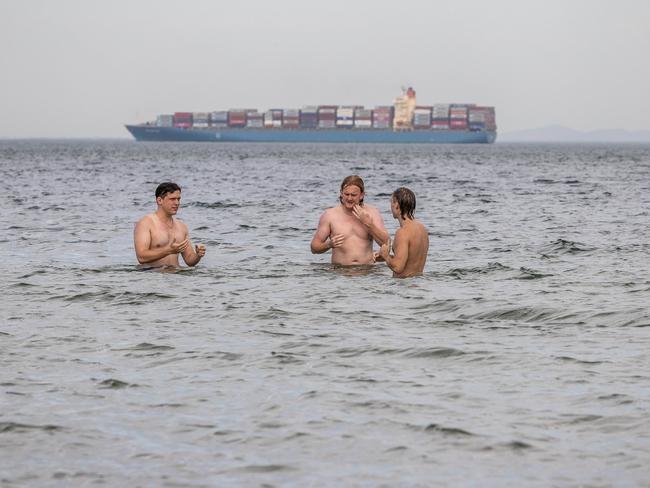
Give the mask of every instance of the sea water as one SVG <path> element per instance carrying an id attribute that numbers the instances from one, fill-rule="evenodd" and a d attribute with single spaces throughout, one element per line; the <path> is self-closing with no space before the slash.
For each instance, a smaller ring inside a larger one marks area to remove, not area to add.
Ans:
<path id="1" fill-rule="evenodd" d="M 647 486 L 650 473 L 650 145 L 329 145 L 142 143 L 127 141 L 29 141 L 0 141 L 0 162 L 5 206 L 1 215 L 0 402 L 0 485 L 5 486 L 296 486 Z M 403 185 L 417 193 L 416 215 L 430 230 L 430 251 L 423 276 L 399 281 L 384 264 L 363 268 L 332 267 L 329 254 L 312 255 L 308 247 L 322 211 L 338 203 L 339 184 L 350 173 L 366 180 L 366 203 L 378 207 L 391 234 L 398 228 L 390 213 L 390 194 Z M 187 222 L 193 242 L 206 245 L 207 255 L 196 268 L 149 272 L 137 266 L 132 241 L 134 222 L 155 209 L 154 188 L 167 179 L 183 187 L 179 218 Z"/>

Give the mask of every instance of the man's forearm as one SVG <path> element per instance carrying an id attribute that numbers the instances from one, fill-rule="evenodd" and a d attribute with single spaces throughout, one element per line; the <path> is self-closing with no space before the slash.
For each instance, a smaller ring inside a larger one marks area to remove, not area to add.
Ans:
<path id="1" fill-rule="evenodd" d="M 373 238 L 379 245 L 383 245 L 388 240 L 389 236 L 388 231 L 377 226 L 372 222 L 366 226 L 369 232 Z"/>
<path id="2" fill-rule="evenodd" d="M 195 253 L 193 256 L 189 257 L 186 259 L 184 258 L 185 263 L 189 266 L 194 266 L 200 262 L 201 258 L 202 257 Z"/>
<path id="3" fill-rule="evenodd" d="M 150 263 L 156 261 L 165 257 L 171 253 L 167 248 L 163 248 L 156 250 L 152 250 L 150 249 L 137 253 L 136 254 L 139 263 L 144 264 Z"/>
<path id="4" fill-rule="evenodd" d="M 321 254 L 327 252 L 331 247 L 329 238 L 324 241 L 312 241 L 311 246 L 311 250 L 313 254 Z"/>

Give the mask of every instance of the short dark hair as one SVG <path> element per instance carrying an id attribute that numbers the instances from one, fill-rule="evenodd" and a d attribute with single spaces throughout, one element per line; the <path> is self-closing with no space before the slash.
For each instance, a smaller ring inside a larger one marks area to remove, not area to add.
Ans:
<path id="1" fill-rule="evenodd" d="M 416 206 L 416 198 L 414 193 L 409 189 L 405 187 L 401 187 L 393 192 L 392 196 L 395 200 L 399 206 L 402 218 L 414 219 L 414 213 Z"/>
<path id="2" fill-rule="evenodd" d="M 164 182 L 159 184 L 155 191 L 155 198 L 161 197 L 163 199 L 166 194 L 176 192 L 181 190 L 180 186 L 175 183 L 171 182 Z"/>

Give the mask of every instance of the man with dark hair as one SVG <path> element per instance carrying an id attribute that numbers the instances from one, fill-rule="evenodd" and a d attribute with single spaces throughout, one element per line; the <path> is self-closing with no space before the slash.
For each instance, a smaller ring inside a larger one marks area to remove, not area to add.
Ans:
<path id="1" fill-rule="evenodd" d="M 157 209 L 154 213 L 145 216 L 136 223 L 134 234 L 134 241 L 136 256 L 139 263 L 154 266 L 166 266 L 179 267 L 178 254 L 182 255 L 183 259 L 188 266 L 195 266 L 205 254 L 205 247 L 201 245 L 192 246 L 187 225 L 174 217 L 179 209 L 181 197 L 181 188 L 174 182 L 163 182 L 155 190 Z"/>
<path id="2" fill-rule="evenodd" d="M 414 214 L 416 203 L 415 195 L 410 189 L 402 187 L 393 192 L 391 200 L 391 208 L 392 216 L 399 221 L 400 227 L 396 232 L 393 247 L 393 256 L 390 255 L 391 244 L 390 239 L 382 245 L 376 259 L 384 260 L 392 271 L 394 277 L 404 278 L 414 276 L 422 273 L 426 262 L 429 245 L 428 232 L 422 223 L 415 219 Z"/>
<path id="3" fill-rule="evenodd" d="M 374 240 L 380 245 L 389 238 L 380 213 L 376 208 L 364 204 L 365 190 L 363 180 L 358 175 L 352 175 L 345 178 L 341 185 L 339 197 L 340 205 L 328 209 L 321 215 L 317 229 L 311 242 L 311 253 L 320 254 L 332 249 L 331 263 L 345 265 L 358 265 L 375 263 L 372 248 Z"/>

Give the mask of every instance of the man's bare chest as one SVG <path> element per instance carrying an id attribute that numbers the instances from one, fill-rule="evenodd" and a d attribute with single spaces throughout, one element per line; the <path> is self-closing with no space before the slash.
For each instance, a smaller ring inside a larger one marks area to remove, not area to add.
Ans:
<path id="1" fill-rule="evenodd" d="M 169 226 L 159 223 L 151 227 L 151 239 L 152 247 L 161 247 L 170 244 L 171 242 L 183 240 L 180 237 L 178 225 Z"/>
<path id="2" fill-rule="evenodd" d="M 360 239 L 370 239 L 370 235 L 367 229 L 359 220 L 352 216 L 348 217 L 346 216 L 333 220 L 331 224 L 332 232 L 334 234 L 344 234 L 350 237 L 356 237 Z"/>

